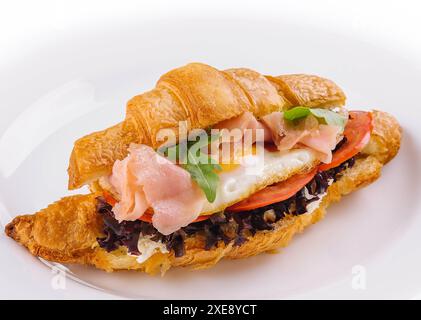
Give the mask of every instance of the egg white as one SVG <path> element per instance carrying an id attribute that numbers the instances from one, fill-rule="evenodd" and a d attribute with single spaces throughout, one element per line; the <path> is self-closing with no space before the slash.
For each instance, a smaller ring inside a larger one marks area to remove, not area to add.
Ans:
<path id="1" fill-rule="evenodd" d="M 314 152 L 308 149 L 295 149 L 287 151 L 269 151 L 263 148 L 258 148 L 255 154 L 250 154 L 242 158 L 238 166 L 231 170 L 219 172 L 219 182 L 216 193 L 216 197 L 213 203 L 206 202 L 206 203 L 200 215 L 207 215 L 223 210 L 229 206 L 247 198 L 254 193 L 274 183 L 285 180 L 293 175 L 312 168 L 317 162 L 317 160 Z"/>

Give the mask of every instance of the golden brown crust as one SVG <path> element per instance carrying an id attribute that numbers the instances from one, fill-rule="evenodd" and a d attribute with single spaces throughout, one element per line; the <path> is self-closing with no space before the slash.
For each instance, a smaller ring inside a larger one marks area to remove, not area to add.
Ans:
<path id="1" fill-rule="evenodd" d="M 191 128 L 206 128 L 226 119 L 234 117 L 251 108 L 251 103 L 244 91 L 237 82 L 232 80 L 227 74 L 207 65 L 199 63 L 192 63 L 185 66 L 171 70 L 160 78 L 157 84 L 158 88 L 162 87 L 167 88 L 177 96 L 186 113 L 186 119 L 189 120 Z M 174 112 L 174 109 L 169 109 L 170 113 Z"/>
<path id="2" fill-rule="evenodd" d="M 180 258 L 175 258 L 173 254 L 167 254 L 157 253 L 141 265 L 137 263 L 135 257 L 129 256 L 125 249 L 121 248 L 110 253 L 100 248 L 97 244 L 96 237 L 101 236 L 101 222 L 95 210 L 95 194 L 72 196 L 64 198 L 35 214 L 16 217 L 11 223 L 6 226 L 6 234 L 28 248 L 31 253 L 48 260 L 66 263 L 88 264 L 107 271 L 120 270 L 139 270 L 152 274 L 167 271 L 170 267 L 187 266 L 197 269 L 209 267 L 213 265 L 223 258 L 234 259 L 243 258 L 287 246 L 292 237 L 308 226 L 324 218 L 325 210 L 330 203 L 337 201 L 343 196 L 374 181 L 379 177 L 382 166 L 394 156 L 399 148 L 401 133 L 399 125 L 395 119 L 385 112 L 374 111 L 374 128 L 372 137 L 369 143 L 371 147 L 365 150 L 352 168 L 346 170 L 341 178 L 330 187 L 319 208 L 312 213 L 298 216 L 289 216 L 276 224 L 275 230 L 259 232 L 240 247 L 234 247 L 230 244 L 226 246 L 221 242 L 217 248 L 207 251 L 203 249 L 203 240 L 199 237 L 187 238 L 186 243 L 186 254 Z"/>
<path id="3" fill-rule="evenodd" d="M 105 130 L 93 133 L 87 136 L 81 138 L 76 141 L 70 158 L 68 171 L 69 177 L 69 189 L 73 189 L 76 186 L 81 186 L 86 183 L 97 180 L 100 177 L 109 173 L 110 168 L 109 164 L 114 162 L 119 159 L 123 159 L 127 154 L 127 149 L 131 142 L 136 139 L 137 135 L 133 127 L 129 128 L 131 123 L 127 122 L 123 122 L 116 125 Z"/>
<path id="4" fill-rule="evenodd" d="M 177 138 L 180 122 L 188 130 L 199 128 L 206 128 L 224 120 L 240 115 L 243 111 L 251 111 L 258 117 L 274 111 L 282 110 L 293 105 L 323 106 L 344 105 L 345 96 L 340 88 L 331 81 L 317 76 L 305 75 L 287 75 L 276 77 L 266 77 L 252 70 L 239 68 L 222 71 L 201 63 L 192 63 L 170 71 L 160 78 L 155 89 L 134 97 L 127 103 L 126 118 L 122 123 L 111 128 L 88 135 L 76 141 L 70 160 L 68 171 L 69 175 L 69 189 L 76 189 L 95 180 L 104 175 L 110 173 L 113 163 L 127 154 L 127 145 L 131 143 L 141 143 L 156 147 L 166 141 L 159 138 L 159 133 L 166 134 L 169 129 Z"/>
<path id="5" fill-rule="evenodd" d="M 243 68 L 238 68 L 234 69 L 230 69 L 223 71 L 232 77 L 241 87 L 252 103 L 249 107 L 249 111 L 253 113 L 256 117 L 260 117 L 275 111 L 279 111 L 288 106 L 288 104 L 269 80 L 259 73 L 249 69 Z"/>
<path id="6" fill-rule="evenodd" d="M 79 195 L 66 197 L 50 205 L 46 208 L 33 215 L 25 215 L 16 217 L 13 221 L 6 226 L 6 234 L 27 247 L 31 253 L 37 256 L 44 257 L 49 260 L 64 262 L 70 262 L 87 263 L 92 252 L 92 246 L 96 241 L 96 237 L 100 235 L 102 222 L 100 217 L 96 213 L 95 205 L 96 207 L 95 194 Z"/>
<path id="7" fill-rule="evenodd" d="M 370 154 L 375 156 L 380 162 L 385 163 L 389 162 L 393 158 L 394 158 L 399 150 L 402 133 L 402 130 L 399 124 L 393 116 L 385 112 L 375 110 L 372 112 L 373 118 L 373 129 L 370 141 L 369 142 L 362 152 L 365 154 Z"/>
<path id="8" fill-rule="evenodd" d="M 319 107 L 340 106 L 345 104 L 346 97 L 342 90 L 333 82 L 327 79 L 312 75 L 300 74 L 292 74 L 290 75 L 283 75 L 275 77 L 267 76 L 267 77 L 273 84 L 281 95 L 288 101 L 291 106 L 295 106 L 299 105 L 313 107 Z"/>

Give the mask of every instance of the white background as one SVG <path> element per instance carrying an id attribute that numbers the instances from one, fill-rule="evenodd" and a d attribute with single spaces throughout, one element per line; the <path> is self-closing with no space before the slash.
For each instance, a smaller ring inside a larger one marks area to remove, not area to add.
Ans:
<path id="1" fill-rule="evenodd" d="M 336 1 L 332 0 L 304 1 L 231 0 L 195 1 L 179 0 L 175 2 L 170 0 L 140 1 L 131 0 L 119 1 L 104 0 L 100 1 L 91 0 L 87 1 L 80 0 L 68 1 L 62 0 L 18 1 L 9 1 L 1 0 L 0 5 L 0 66 L 7 65 L 12 58 L 17 58 L 25 52 L 25 47 L 35 44 L 39 45 L 53 37 L 59 37 L 61 33 L 77 28 L 96 28 L 105 23 L 109 24 L 111 20 L 142 14 L 142 19 L 163 19 L 177 17 L 184 17 L 193 18 L 199 13 L 208 15 L 215 18 L 253 16 L 259 17 L 276 18 L 280 13 L 286 13 L 304 25 L 316 24 L 343 32 L 351 33 L 363 31 L 367 40 L 374 39 L 410 48 L 414 57 L 421 57 L 421 38 L 419 34 L 421 26 L 421 3 L 416 0 L 370 0 Z"/>
<path id="2" fill-rule="evenodd" d="M 210 17 L 223 18 L 250 16 L 261 18 L 275 19 L 281 14 L 290 16 L 294 21 L 298 21 L 304 25 L 316 25 L 334 29 L 344 34 L 353 34 L 358 33 L 359 37 L 368 42 L 381 43 L 392 50 L 399 49 L 403 59 L 417 60 L 420 64 L 421 52 L 421 2 L 417 1 L 267 1 L 260 0 L 252 1 L 180 1 L 73 1 L 8 1 L 0 0 L 0 73 L 24 57 L 28 48 L 39 47 L 76 30 L 93 29 L 132 17 L 140 16 L 145 19 L 193 18 L 202 13 Z M 67 281 L 67 290 L 53 290 L 49 282 L 45 282 L 44 270 L 31 268 L 31 260 L 22 260 L 22 274 L 20 279 L 10 279 L 7 274 L 0 274 L 0 298 L 80 298 L 108 298 L 107 294 Z M 8 242 L 3 241 L 5 236 L 1 232 L 0 239 L 1 264 L 10 264 L 10 268 L 14 268 L 14 262 L 8 259 L 9 249 Z M 8 107 L 0 104 L 0 112 Z M 26 288 L 38 288 L 36 293 Z"/>

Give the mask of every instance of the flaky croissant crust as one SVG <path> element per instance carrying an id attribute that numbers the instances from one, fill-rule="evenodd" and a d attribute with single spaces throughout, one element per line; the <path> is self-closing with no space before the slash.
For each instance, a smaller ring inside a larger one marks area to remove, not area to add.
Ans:
<path id="1" fill-rule="evenodd" d="M 33 254 L 48 260 L 66 263 L 74 263 L 91 265 L 104 270 L 109 271 L 129 269 L 142 271 L 153 274 L 159 272 L 163 273 L 172 267 L 183 266 L 189 266 L 198 269 L 209 267 L 213 265 L 223 258 L 236 259 L 250 256 L 287 246 L 292 237 L 306 227 L 323 218 L 325 210 L 330 203 L 339 200 L 342 196 L 374 181 L 379 177 L 382 166 L 393 158 L 399 150 L 401 135 L 401 129 L 397 121 L 387 113 L 378 111 L 373 112 L 374 127 L 369 143 L 360 154 L 354 166 L 346 170 L 341 178 L 329 187 L 328 191 L 319 208 L 312 213 L 298 216 L 289 216 L 285 219 L 280 220 L 273 231 L 259 231 L 244 244 L 239 247 L 234 247 L 230 244 L 226 245 L 220 243 L 217 248 L 210 250 L 204 250 L 203 238 L 197 237 L 191 237 L 186 240 L 186 254 L 178 259 L 172 253 L 166 254 L 156 253 L 143 264 L 137 263 L 136 258 L 128 255 L 125 249 L 121 248 L 112 252 L 108 252 L 98 246 L 96 238 L 101 236 L 102 222 L 95 208 L 95 199 L 99 194 L 77 195 L 63 198 L 35 214 L 19 216 L 6 226 L 6 234 L 26 247 Z"/>
<path id="2" fill-rule="evenodd" d="M 164 74 L 159 80 L 154 89 L 132 98 L 127 104 L 125 120 L 110 128 L 90 134 L 76 141 L 71 156 L 68 170 L 69 178 L 68 189 L 76 189 L 110 173 L 113 163 L 127 155 L 127 149 L 130 143 L 142 143 L 155 148 L 164 141 L 159 141 L 158 132 L 163 129 L 172 130 L 177 138 L 180 122 L 185 123 L 187 130 L 210 127 L 221 121 L 237 116 L 246 111 L 250 111 L 257 117 L 298 105 L 317 107 L 339 106 L 345 104 L 345 96 L 342 90 L 332 81 L 317 76 L 300 74 L 286 75 L 274 77 L 262 75 L 252 70 L 241 68 L 222 71 L 202 63 L 192 63 Z"/>

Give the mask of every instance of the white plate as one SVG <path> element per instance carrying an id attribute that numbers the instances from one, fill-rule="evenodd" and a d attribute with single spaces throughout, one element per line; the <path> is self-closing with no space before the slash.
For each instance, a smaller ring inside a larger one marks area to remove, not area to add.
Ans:
<path id="1" fill-rule="evenodd" d="M 189 298 L 410 298 L 421 292 L 421 244 L 420 189 L 420 142 L 415 138 L 421 134 L 419 97 L 421 78 L 417 65 L 384 47 L 362 41 L 356 36 L 350 36 L 321 28 L 283 20 L 209 19 L 191 19 L 150 20 L 144 23 L 139 19 L 109 24 L 94 31 L 73 31 L 26 53 L 24 58 L 4 68 L 0 75 L 1 114 L 0 123 L 0 210 L 2 225 L 18 214 L 34 212 L 70 192 L 66 191 L 68 158 L 75 138 L 106 127 L 123 119 L 125 102 L 134 95 L 153 87 L 159 76 L 170 69 L 192 61 L 200 61 L 222 68 L 246 66 L 266 74 L 311 73 L 325 76 L 337 82 L 347 92 L 349 109 L 365 109 L 376 108 L 391 112 L 398 118 L 404 129 L 402 148 L 397 158 L 384 169 L 382 178 L 368 187 L 347 197 L 329 209 L 326 219 L 297 236 L 281 254 L 266 254 L 239 261 L 224 261 L 211 269 L 202 271 L 172 270 L 163 279 L 133 272 L 106 273 L 86 267 L 68 266 L 71 277 L 78 280 L 78 284 L 68 281 L 65 291 L 61 290 L 54 273 L 3 234 L 0 238 L 2 297 L 23 297 L 78 298 L 82 297 Z M 365 289 L 358 286 L 365 278 Z"/>

